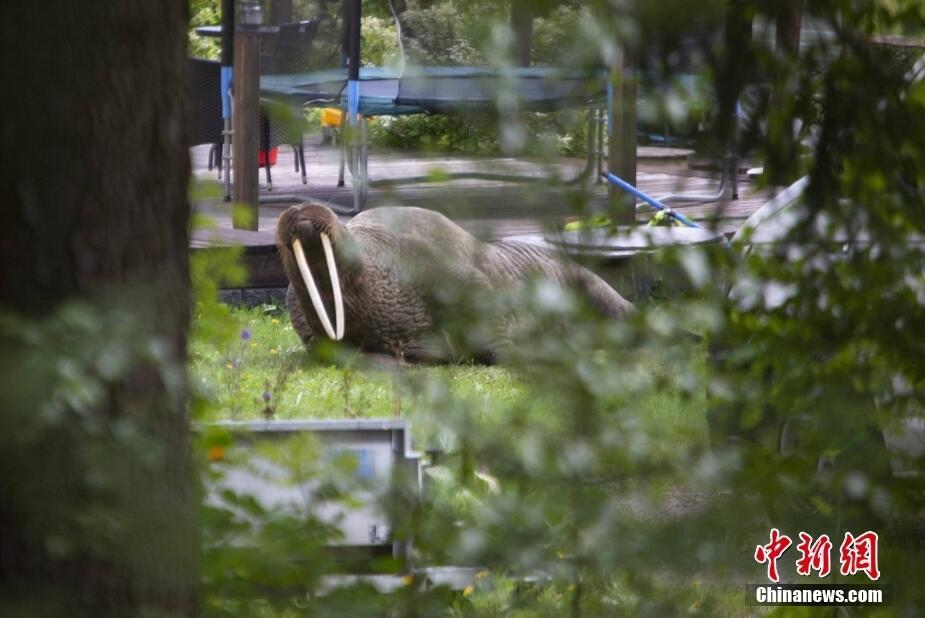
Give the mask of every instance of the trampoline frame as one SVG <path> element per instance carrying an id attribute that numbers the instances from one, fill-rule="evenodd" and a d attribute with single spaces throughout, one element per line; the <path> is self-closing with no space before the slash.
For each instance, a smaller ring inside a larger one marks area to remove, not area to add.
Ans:
<path id="1" fill-rule="evenodd" d="M 343 40 L 343 47 L 347 77 L 345 87 L 347 97 L 342 97 L 343 90 L 327 100 L 301 100 L 299 106 L 332 107 L 338 104 L 345 112 L 346 130 L 341 140 L 341 158 L 337 186 L 345 186 L 345 170 L 350 169 L 352 202 L 347 212 L 340 209 L 343 214 L 358 214 L 366 204 L 370 187 L 393 186 L 469 179 L 502 182 L 538 182 L 550 179 L 535 175 L 483 172 L 459 172 L 436 175 L 418 175 L 377 180 L 371 180 L 369 173 L 369 144 L 366 115 L 361 112 L 360 52 L 362 4 L 361 0 L 342 0 L 342 5 L 346 35 Z M 553 178 L 551 183 L 566 186 L 580 184 L 590 180 L 600 183 L 602 178 L 605 114 L 609 117 L 612 113 L 611 88 L 607 88 L 605 104 L 595 104 L 596 97 L 586 93 L 568 105 L 573 109 L 582 108 L 586 111 L 588 124 L 587 155 L 584 167 L 573 177 L 565 179 Z M 223 109 L 226 127 L 224 134 L 227 143 L 231 136 L 230 121 L 232 103 L 225 84 L 231 82 L 231 37 L 234 21 L 233 0 L 223 0 L 222 21 L 222 49 Z M 730 174 L 727 168 L 735 164 L 735 157 L 729 157 L 732 161 L 724 161 L 720 185 L 715 195 L 670 195 L 663 198 L 665 202 L 708 202 L 723 198 L 731 191 L 733 200 L 737 195 L 735 171 Z M 404 67 L 397 76 L 399 93 L 393 100 L 398 114 L 425 113 L 450 113 L 442 109 L 435 109 L 422 105 L 418 111 L 413 104 L 401 105 L 400 88 L 404 72 Z M 230 166 L 231 150 L 226 142 L 223 154 L 226 169 Z M 566 105 L 550 105 L 550 109 L 564 109 Z M 230 194 L 230 187 L 226 173 L 226 194 Z M 276 196 L 271 201 L 281 201 L 288 196 Z M 526 75 L 521 79 L 536 76 Z"/>
<path id="2" fill-rule="evenodd" d="M 362 0 L 344 0 L 343 8 L 346 28 L 346 48 L 347 67 L 346 102 L 342 104 L 346 112 L 347 133 L 341 140 L 342 147 L 338 186 L 345 186 L 345 167 L 349 169 L 351 174 L 352 203 L 349 211 L 343 214 L 358 214 L 365 205 L 370 187 L 428 183 L 438 181 L 436 177 L 419 175 L 373 181 L 369 179 L 368 159 L 369 149 L 367 123 L 367 118 L 360 113 L 360 101 L 362 85 L 360 78 L 360 57 Z M 603 137 L 602 109 L 593 107 L 588 110 L 588 153 L 586 165 L 575 177 L 566 180 L 561 184 L 572 185 L 581 183 L 591 178 L 598 178 L 603 165 L 601 148 Z M 533 176 L 480 172 L 459 172 L 440 176 L 439 181 L 470 179 L 507 182 L 536 182 L 543 179 Z M 593 174 L 596 162 L 598 175 Z M 404 70 L 397 77 L 401 81 Z"/>
<path id="3" fill-rule="evenodd" d="M 367 123 L 367 117 L 360 115 L 352 130 L 348 130 L 346 139 L 341 139 L 341 158 L 337 187 L 345 187 L 345 167 L 351 173 L 352 207 L 346 214 L 356 214 L 362 211 L 367 199 L 369 188 L 431 183 L 458 180 L 481 180 L 499 182 L 524 183 L 544 181 L 548 179 L 531 175 L 484 172 L 459 172 L 436 175 L 420 175 L 374 180 L 370 180 L 368 168 L 368 153 L 369 149 Z M 588 134 L 587 141 L 587 155 L 584 167 L 573 177 L 559 181 L 560 185 L 571 186 L 578 185 L 592 178 L 599 178 L 603 163 L 602 143 L 603 127 L 602 117 L 604 112 L 599 108 L 587 109 Z"/>

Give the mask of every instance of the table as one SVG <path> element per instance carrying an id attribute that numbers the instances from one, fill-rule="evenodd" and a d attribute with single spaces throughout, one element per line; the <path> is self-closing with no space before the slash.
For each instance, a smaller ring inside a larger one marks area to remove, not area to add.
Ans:
<path id="1" fill-rule="evenodd" d="M 220 25 L 207 25 L 203 26 L 195 27 L 195 31 L 198 35 L 206 37 L 221 37 L 223 33 L 223 27 Z M 261 35 L 269 35 L 278 34 L 280 29 L 278 25 L 268 25 L 254 28 L 249 28 L 246 32 L 252 32 Z"/>

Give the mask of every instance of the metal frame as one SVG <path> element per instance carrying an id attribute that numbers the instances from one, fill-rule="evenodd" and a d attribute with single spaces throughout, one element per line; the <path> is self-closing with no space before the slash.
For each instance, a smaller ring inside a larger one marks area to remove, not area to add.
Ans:
<path id="1" fill-rule="evenodd" d="M 727 154 L 722 159 L 720 183 L 715 193 L 707 194 L 670 194 L 659 198 L 662 203 L 711 203 L 726 199 L 738 200 L 738 156 L 734 154 Z"/>
<path id="2" fill-rule="evenodd" d="M 349 167 L 352 178 L 352 207 L 348 214 L 357 214 L 364 208 L 370 187 L 435 182 L 434 178 L 427 176 L 416 176 L 370 181 L 368 169 L 368 142 L 367 119 L 358 112 L 362 83 L 359 79 L 361 35 L 361 0 L 344 0 L 343 6 L 347 31 L 345 55 L 347 60 L 348 75 L 346 105 L 346 134 L 342 139 L 341 161 L 338 182 L 339 188 L 345 184 L 345 167 Z M 578 184 L 593 176 L 596 160 L 600 158 L 600 150 L 595 145 L 595 138 L 601 139 L 600 110 L 590 109 L 588 113 L 588 158 L 584 169 L 576 176 L 562 183 L 568 185 Z M 509 182 L 536 182 L 538 178 L 531 176 L 469 172 L 447 175 L 449 180 L 470 179 Z M 602 162 L 597 160 L 598 171 L 602 170 Z"/>
<path id="3" fill-rule="evenodd" d="M 695 228 L 701 228 L 698 224 L 672 209 L 664 205 L 665 198 L 657 199 L 650 196 L 611 172 L 603 173 L 603 177 L 612 184 L 629 193 L 655 209 L 664 213 L 671 218 L 688 227 Z"/>
<path id="4" fill-rule="evenodd" d="M 374 180 L 370 180 L 368 169 L 368 141 L 367 118 L 357 113 L 355 124 L 346 126 L 346 134 L 341 140 L 341 159 L 337 187 L 345 187 L 345 168 L 349 168 L 352 179 L 352 210 L 347 214 L 358 214 L 366 203 L 369 187 L 398 186 L 408 184 L 418 184 L 468 179 L 518 183 L 538 182 L 544 180 L 535 176 L 484 172 L 462 172 L 443 175 L 440 179 L 424 175 Z M 588 153 L 584 168 L 573 177 L 563 180 L 560 184 L 570 186 L 582 183 L 590 179 L 599 177 L 603 167 L 602 142 L 603 136 L 602 109 L 590 107 L 587 111 L 588 132 L 587 145 Z"/>
<path id="5" fill-rule="evenodd" d="M 410 424 L 401 419 L 365 419 L 349 420 L 333 419 L 328 420 L 274 421 L 221 421 L 194 425 L 194 430 L 200 431 L 216 427 L 230 431 L 257 436 L 275 434 L 281 435 L 308 432 L 316 434 L 323 440 L 325 435 L 355 438 L 357 434 L 390 434 L 391 450 L 395 457 L 395 466 L 403 466 L 411 473 L 419 491 L 423 491 L 422 453 L 413 450 Z M 363 581 L 381 592 L 391 592 L 407 585 L 406 577 L 410 574 L 423 578 L 425 590 L 441 584 L 455 590 L 462 590 L 476 582 L 482 567 L 434 566 L 414 567 L 410 560 L 411 548 L 409 543 L 392 542 L 392 555 L 402 561 L 406 567 L 406 571 L 393 574 L 328 575 L 323 580 L 322 588 L 330 590 Z"/>
<path id="6" fill-rule="evenodd" d="M 342 147 L 338 186 L 344 186 L 345 167 L 349 167 L 352 178 L 352 204 L 347 214 L 358 214 L 366 204 L 369 187 L 436 182 L 436 178 L 428 176 L 413 176 L 373 181 L 369 180 L 367 119 L 359 112 L 361 84 L 359 80 L 362 0 L 342 0 L 346 30 L 343 52 L 348 73 L 346 105 L 346 135 L 341 139 Z M 231 38 L 234 31 L 234 0 L 222 0 L 222 95 L 224 126 L 224 143 L 221 153 L 224 171 L 225 199 L 229 201 L 231 194 L 232 130 L 232 102 L 229 92 L 232 80 L 232 67 Z M 575 177 L 560 182 L 565 185 L 579 184 L 590 178 L 596 178 L 598 183 L 604 173 L 602 148 L 604 136 L 601 109 L 588 109 L 588 155 L 585 166 Z M 732 151 L 723 158 L 720 185 L 714 194 L 673 194 L 661 197 L 662 203 L 707 203 L 729 198 L 738 199 L 737 174 L 738 157 Z M 508 182 L 534 182 L 541 180 L 533 176 L 479 172 L 449 174 L 448 180 L 469 179 Z M 608 120 L 613 119 L 613 88 L 608 84 L 606 112 Z M 279 195 L 257 201 L 265 203 L 292 201 L 292 196 Z M 272 190 L 269 166 L 267 168 L 267 185 Z M 304 184 L 305 180 L 304 158 L 301 163 Z"/>
<path id="7" fill-rule="evenodd" d="M 345 168 L 349 168 L 352 179 L 352 204 L 347 214 L 357 214 L 364 208 L 367 199 L 369 187 L 434 182 L 434 177 L 418 176 L 370 181 L 368 166 L 368 139 L 367 120 L 359 111 L 361 83 L 359 79 L 361 35 L 361 0 L 341 0 L 347 31 L 343 50 L 348 73 L 346 107 L 346 135 L 341 139 L 342 145 L 338 187 L 345 185 Z M 221 155 L 224 163 L 225 201 L 231 200 L 231 167 L 233 158 L 232 143 L 232 125 L 233 107 L 230 92 L 232 81 L 232 38 L 234 30 L 234 0 L 222 0 L 222 80 L 223 116 L 225 121 L 224 142 Z M 592 178 L 599 178 L 603 168 L 602 140 L 603 134 L 602 110 L 592 107 L 588 112 L 588 156 L 584 168 L 574 177 L 560 182 L 565 185 L 575 185 Z M 449 180 L 470 179 L 509 182 L 536 182 L 540 179 L 534 176 L 480 172 L 449 174 Z M 258 198 L 258 203 L 285 203 L 293 200 L 296 196 L 276 195 Z M 267 185 L 272 190 L 269 168 L 267 168 Z M 305 180 L 303 163 L 303 185 Z"/>
<path id="8" fill-rule="evenodd" d="M 410 426 L 406 421 L 399 419 L 373 419 L 339 420 L 278 421 L 222 421 L 195 425 L 196 431 L 215 427 L 246 435 L 257 436 L 285 435 L 306 432 L 318 435 L 323 441 L 326 437 L 335 444 L 363 444 L 364 434 L 367 446 L 376 442 L 373 438 L 388 434 L 394 459 L 390 470 L 401 468 L 410 475 L 419 492 L 423 489 L 422 454 L 412 450 Z M 376 536 L 374 524 L 369 532 L 370 538 L 369 543 L 361 546 L 372 548 L 390 545 L 392 556 L 402 561 L 410 568 L 411 543 L 394 541 L 388 543 Z"/>

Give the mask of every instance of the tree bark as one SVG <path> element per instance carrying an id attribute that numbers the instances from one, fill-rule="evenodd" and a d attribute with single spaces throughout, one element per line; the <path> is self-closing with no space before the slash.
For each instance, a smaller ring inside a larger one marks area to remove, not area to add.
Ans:
<path id="1" fill-rule="evenodd" d="M 637 105 L 636 64 L 633 50 L 627 46 L 622 49 L 619 58 L 611 70 L 612 103 L 608 149 L 608 170 L 617 175 L 630 184 L 635 186 L 637 182 Z M 617 225 L 633 225 L 636 219 L 635 198 L 612 184 L 608 184 L 609 216 Z"/>
<path id="2" fill-rule="evenodd" d="M 518 66 L 530 66 L 531 62 L 533 31 L 534 9 L 533 4 L 526 0 L 513 0 L 511 4 L 510 20 L 512 32 L 514 36 L 513 47 L 514 60 Z"/>
<path id="3" fill-rule="evenodd" d="M 794 85 L 791 80 L 799 61 L 803 0 L 787 0 L 774 5 L 776 30 L 775 43 L 779 64 L 772 88 L 767 134 L 774 147 L 767 152 L 765 164 L 765 176 L 769 183 L 778 186 L 786 186 L 795 180 L 799 173 L 798 165 L 800 148 L 799 139 L 788 119 L 790 114 L 778 112 L 787 109 L 792 95 L 790 91 Z"/>
<path id="4" fill-rule="evenodd" d="M 236 32 L 234 36 L 234 57 L 233 148 L 232 200 L 246 208 L 248 215 L 244 217 L 234 217 L 232 226 L 236 229 L 244 229 L 257 230 L 259 218 L 259 160 L 260 102 L 259 90 L 260 86 L 260 38 L 256 32 Z"/>
<path id="5" fill-rule="evenodd" d="M 278 24 L 290 22 L 293 20 L 293 0 L 272 0 L 270 4 L 270 18 L 269 23 L 274 24 Z"/>
<path id="6" fill-rule="evenodd" d="M 779 4 L 777 8 L 775 38 L 777 49 L 785 53 L 795 55 L 799 54 L 799 49 L 802 19 L 802 0 L 789 0 Z"/>
<path id="7" fill-rule="evenodd" d="M 0 314 L 36 327 L 30 339 L 15 329 L 0 330 L 4 435 L 0 437 L 0 614 L 130 616 L 145 611 L 191 616 L 196 610 L 196 522 L 187 442 L 186 335 L 189 327 L 188 182 L 191 173 L 186 138 L 186 0 L 7 1 L 0 17 L 0 81 L 4 84 L 0 194 L 5 201 L 0 225 Z M 68 395 L 61 374 L 64 362 L 81 376 L 70 388 L 89 389 L 85 399 Z M 60 318 L 65 307 L 84 307 L 84 323 Z M 79 323 L 63 332 L 56 343 L 53 324 Z M 94 360 L 85 362 L 80 350 L 93 350 Z M 101 340 L 113 349 L 96 350 Z"/>

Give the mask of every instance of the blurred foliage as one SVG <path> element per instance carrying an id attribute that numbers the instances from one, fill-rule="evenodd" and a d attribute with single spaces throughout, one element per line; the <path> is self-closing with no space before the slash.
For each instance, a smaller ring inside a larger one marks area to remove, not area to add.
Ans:
<path id="1" fill-rule="evenodd" d="M 510 47 L 514 36 L 507 21 L 510 10 L 509 3 L 479 2 L 439 2 L 423 4 L 410 3 L 398 14 L 403 26 L 406 62 L 411 65 L 492 66 L 510 69 Z M 699 7 L 694 11 L 684 4 L 685 10 L 665 10 L 677 22 L 673 29 L 658 32 L 659 40 L 674 40 L 679 23 L 688 25 L 685 49 L 664 60 L 666 44 L 652 52 L 641 76 L 639 120 L 643 139 L 690 141 L 702 129 L 712 110 L 712 98 L 692 72 L 702 71 L 704 54 L 687 54 L 693 49 L 692 36 L 706 32 L 715 37 L 717 8 L 712 7 L 709 19 Z M 414 115 L 390 118 L 370 128 L 370 136 L 375 144 L 400 149 L 497 155 L 502 152 L 501 135 L 510 118 L 491 115 L 463 115 L 449 116 Z M 603 42 L 599 49 L 586 43 L 600 40 L 606 35 L 588 7 L 567 3 L 547 5 L 537 2 L 531 54 L 533 66 L 599 67 L 614 51 Z M 528 139 L 517 151 L 547 158 L 559 155 L 578 157 L 587 156 L 587 125 L 574 109 L 552 113 L 522 112 L 517 116 Z M 400 57 L 394 18 L 386 12 L 387 17 L 364 17 L 362 59 L 367 66 L 395 66 Z M 658 24 L 664 15 L 658 11 L 646 23 Z M 695 20 L 685 19 L 692 11 L 698 16 Z M 690 23 L 697 23 L 699 30 L 690 29 Z"/>
<path id="2" fill-rule="evenodd" d="M 499 131 L 499 124 L 506 123 L 496 116 L 474 115 L 414 115 L 378 118 L 368 125 L 370 138 L 375 143 L 389 148 L 422 151 L 433 153 L 458 152 L 497 155 L 503 152 L 503 132 Z M 574 110 L 555 113 L 521 113 L 517 119 L 526 138 L 519 150 L 546 159 L 560 155 L 573 156 L 587 156 L 588 127 L 586 113 Z"/>
<path id="3" fill-rule="evenodd" d="M 408 65 L 488 66 L 505 67 L 510 61 L 510 47 L 513 37 L 508 21 L 510 2 L 469 1 L 465 2 L 392 2 L 401 23 L 404 59 L 400 51 L 396 21 L 386 0 L 363 3 L 361 59 L 364 66 L 400 67 L 403 60 Z M 674 25 L 652 33 L 653 40 L 670 42 L 678 37 L 681 25 L 687 25 L 684 54 L 668 57 L 666 42 L 649 56 L 654 59 L 642 79 L 639 119 L 643 140 L 682 140 L 687 144 L 702 128 L 712 106 L 710 97 L 691 76 L 674 75 L 703 66 L 702 54 L 690 54 L 690 38 L 715 26 L 717 8 L 707 14 L 684 5 L 654 12 L 644 23 L 666 24 L 666 15 Z M 496 155 L 502 152 L 500 127 L 511 119 L 471 114 L 451 116 L 415 115 L 385 118 L 371 127 L 370 137 L 376 145 L 397 149 Z M 585 42 L 599 40 L 606 35 L 588 7 L 581 4 L 537 2 L 531 54 L 534 66 L 598 67 L 601 60 L 599 54 L 613 54 L 609 47 L 596 49 Z M 551 113 L 524 112 L 518 115 L 528 139 L 518 150 L 537 156 L 587 157 L 587 124 L 579 120 L 574 109 Z M 340 66 L 340 30 L 342 26 L 337 3 L 318 1 L 293 2 L 293 19 L 322 19 L 322 23 L 312 49 L 311 66 L 318 69 Z M 190 52 L 193 56 L 218 59 L 219 38 L 195 35 L 195 27 L 220 23 L 220 0 L 196 0 L 191 2 Z M 314 115 L 310 114 L 305 131 L 318 131 Z M 693 11 L 698 18 L 687 18 Z"/>
<path id="4" fill-rule="evenodd" d="M 411 3 L 397 15 L 402 22 L 405 62 L 410 65 L 483 66 L 497 64 L 499 51 L 504 57 L 510 34 L 503 21 L 510 10 L 506 3 L 469 2 L 463 3 L 441 2 L 426 5 Z M 491 114 L 464 114 L 460 115 L 414 115 L 385 118 L 369 126 L 372 142 L 389 148 L 438 152 L 460 152 L 497 155 L 502 151 L 499 123 L 506 122 Z M 577 117 L 582 115 L 572 110 L 558 113 L 522 113 L 520 119 L 530 140 L 520 150 L 538 156 L 585 156 L 587 152 L 587 125 Z M 390 15 L 384 18 L 364 16 L 362 57 L 364 64 L 375 66 L 396 66 L 400 59 L 394 18 Z M 561 23 L 554 16 L 540 21 L 535 53 L 538 64 L 552 64 L 567 37 L 556 38 L 575 20 L 576 10 L 563 8 Z"/>
<path id="5" fill-rule="evenodd" d="M 181 414 L 187 394 L 185 370 L 176 352 L 175 342 L 160 331 L 150 286 L 125 284 L 99 293 L 92 301 L 77 297 L 40 319 L 10 312 L 5 306 L 0 313 L 0 405 L 5 426 L 0 435 L 0 517 L 5 533 L 2 550 L 3 575 L 0 579 L 0 614 L 7 616 L 87 615 L 99 600 L 88 596 L 119 588 L 124 573 L 158 591 L 196 579 L 197 553 L 188 551 L 198 541 L 185 492 L 167 487 L 178 474 L 189 474 L 188 467 L 167 457 L 186 448 L 182 440 L 187 419 Z M 65 575 L 75 569 L 95 575 L 98 587 L 93 592 L 74 588 L 81 578 L 45 577 L 47 571 Z M 145 607 L 145 598 L 135 601 L 136 610 L 159 616 L 157 607 Z M 151 383 L 162 385 L 163 392 L 152 392 Z M 152 529 L 158 531 L 156 544 L 150 543 Z"/>
<path id="6" fill-rule="evenodd" d="M 189 36 L 190 45 L 189 56 L 218 61 L 220 53 L 220 38 L 200 36 L 195 32 L 195 28 L 202 26 L 215 25 L 221 23 L 221 0 L 190 0 L 190 13 Z"/>
<path id="7" fill-rule="evenodd" d="M 654 268 L 673 269 L 687 281 L 667 298 L 641 299 L 637 316 L 623 323 L 600 322 L 576 298 L 547 282 L 531 282 L 485 297 L 468 290 L 448 291 L 448 337 L 477 349 L 502 318 L 512 343 L 502 351 L 503 369 L 474 367 L 363 369 L 351 351 L 323 350 L 306 355 L 275 313 L 240 313 L 226 348 L 203 348 L 194 342 L 194 370 L 224 403 L 202 418 L 256 418 L 263 412 L 259 392 L 285 372 L 285 391 L 268 390 L 281 418 L 302 414 L 349 417 L 364 410 L 411 419 L 420 447 L 439 446 L 444 454 L 427 471 L 422 495 L 404 488 L 382 488 L 379 505 L 394 516 L 396 538 L 413 542 L 415 566 L 475 566 L 480 574 L 471 585 L 451 595 L 414 576 L 394 593 L 372 594 L 368 586 L 289 597 L 289 609 L 357 615 L 387 611 L 394 615 L 755 615 L 740 584 L 765 578 L 751 555 L 773 525 L 789 534 L 879 531 L 882 582 L 894 585 L 894 614 L 914 613 L 924 600 L 915 579 L 922 557 L 922 455 L 887 449 L 883 431 L 910 438 L 906 428 L 922 422 L 925 351 L 917 334 L 925 331 L 922 235 L 925 85 L 907 77 L 918 53 L 869 43 L 876 32 L 923 32 L 923 12 L 912 6 L 827 1 L 807 7 L 806 22 L 832 31 L 832 38 L 807 42 L 799 56 L 768 48 L 761 37 L 723 37 L 722 26 L 731 16 L 718 2 L 541 7 L 536 27 L 537 57 L 606 64 L 621 43 L 636 42 L 640 63 L 671 82 L 692 63 L 702 63 L 717 99 L 757 92 L 743 124 L 742 141 L 765 159 L 766 181 L 785 182 L 810 174 L 793 229 L 771 245 L 689 250 L 667 255 Z M 497 149 L 459 119 L 426 118 L 374 123 L 378 139 L 425 148 Z M 452 37 L 478 35 L 490 62 L 507 62 L 497 46 L 508 24 L 479 31 L 466 25 L 477 3 L 407 3 L 406 11 L 433 16 L 444 38 L 434 61 L 473 59 Z M 377 61 L 386 61 L 392 30 L 381 11 L 368 18 Z M 764 3 L 741 2 L 735 6 L 748 21 L 777 17 Z M 278 598 L 286 583 L 262 580 L 261 602 Z M 579 51 L 544 52 L 543 46 L 574 43 Z M 790 553 L 781 564 L 786 580 L 796 581 Z M 918 474 L 896 477 L 891 463 Z M 428 54 L 427 40 L 415 43 L 415 53 Z M 707 345 L 691 342 L 691 331 L 707 339 Z M 313 392 L 312 405 L 292 398 Z M 243 344 L 239 335 L 246 327 L 254 337 Z M 345 391 L 358 406 L 341 403 Z"/>
<path id="8" fill-rule="evenodd" d="M 531 281 L 489 295 L 447 288 L 447 335 L 475 349 L 502 327 L 509 337 L 501 369 L 468 367 L 364 369 L 355 351 L 326 345 L 304 353 L 275 311 L 240 313 L 217 302 L 217 290 L 244 277 L 234 251 L 199 251 L 192 264 L 195 300 L 192 369 L 200 380 L 191 404 L 196 419 L 294 417 L 309 408 L 299 396 L 340 415 L 396 414 L 423 425 L 419 437 L 443 449 L 419 494 L 406 478 L 377 488 L 362 484 L 351 461 L 340 461 L 308 438 L 256 450 L 227 430 L 200 429 L 195 454 L 204 481 L 201 560 L 204 614 L 241 616 L 754 615 L 741 586 L 765 577 L 751 556 L 773 525 L 787 533 L 879 531 L 881 582 L 894 586 L 894 605 L 878 614 L 916 615 L 925 603 L 920 583 L 923 546 L 922 451 L 889 449 L 883 431 L 914 441 L 925 411 L 925 254 L 925 81 L 909 79 L 915 52 L 896 54 L 869 40 L 874 33 L 925 33 L 925 13 L 920 3 L 825 0 L 807 4 L 805 17 L 833 32 L 831 38 L 808 42 L 798 55 L 768 48 L 756 38 L 736 39 L 730 48 L 709 34 L 721 15 L 716 2 L 594 3 L 591 21 L 543 3 L 544 19 L 572 20 L 588 28 L 569 39 L 603 64 L 620 44 L 637 43 L 640 56 L 660 58 L 667 73 L 694 50 L 707 64 L 716 88 L 739 94 L 756 80 L 778 92 L 757 104 L 742 137 L 765 159 L 766 182 L 783 183 L 808 174 L 810 182 L 789 230 L 772 244 L 690 249 L 665 256 L 687 279 L 686 292 L 655 302 L 640 302 L 638 314 L 623 322 L 602 322 L 574 296 L 547 281 Z M 165 475 L 157 424 L 144 406 L 107 425 L 88 413 L 123 381 L 125 368 L 142 366 L 183 397 L 182 371 L 167 359 L 165 343 L 120 307 L 139 299 L 156 314 L 149 290 L 126 290 L 101 306 L 70 304 L 42 321 L 3 314 L 0 329 L 4 430 L 0 435 L 0 489 L 6 511 L 50 534 L 40 539 L 49 556 L 109 559 L 159 576 L 159 549 L 190 541 L 163 523 L 174 507 L 136 489 Z M 400 587 L 380 593 L 367 582 L 327 577 L 344 569 L 331 548 L 341 533 L 314 508 L 321 503 L 352 507 L 370 499 L 392 518 L 394 538 L 413 543 L 412 566 L 473 566 L 480 572 L 473 584 L 455 593 L 388 559 L 366 565 L 369 571 L 399 575 Z M 309 488 L 302 509 L 269 509 L 221 484 L 235 465 L 261 472 L 260 459 L 286 474 L 266 481 Z M 459 3 L 457 25 L 444 2 L 406 3 L 446 28 L 464 28 L 477 3 Z M 735 3 L 746 19 L 775 16 L 769 3 Z M 788 581 L 801 580 L 793 572 L 790 552 L 781 566 Z M 439 53 L 469 54 L 449 40 Z M 61 470 L 56 452 L 78 465 Z M 482 32 L 487 45 L 504 26 Z M 812 612 L 778 610 L 773 615 L 806 615 Z"/>
<path id="9" fill-rule="evenodd" d="M 406 393 L 401 382 L 395 382 L 390 369 L 366 366 L 362 354 L 348 351 L 334 367 L 306 353 L 283 311 L 273 304 L 251 309 L 232 309 L 227 312 L 227 338 L 207 338 L 201 328 L 210 321 L 199 314 L 195 320 L 197 334 L 191 343 L 190 362 L 191 379 L 198 392 L 211 403 L 198 420 L 206 421 L 225 420 L 246 421 L 262 419 L 268 401 L 272 406 L 274 420 L 314 418 L 350 419 L 388 417 L 399 412 L 414 424 L 416 438 L 422 446 L 448 447 L 440 429 L 440 423 L 426 410 L 405 405 Z M 470 363 L 435 367 L 404 367 L 402 375 L 412 381 L 438 380 L 446 383 L 454 397 L 467 400 L 486 422 L 491 422 L 499 406 L 527 408 L 538 422 L 560 422 L 558 407 L 545 405 L 542 397 L 535 397 L 532 387 L 523 374 L 507 366 L 485 366 Z M 684 398 L 677 391 L 651 393 L 640 405 L 645 411 L 638 420 L 670 435 L 669 443 L 690 442 L 705 446 L 707 442 L 703 397 Z M 636 359 L 636 371 L 659 376 L 682 368 L 672 366 L 673 356 L 654 349 Z"/>

